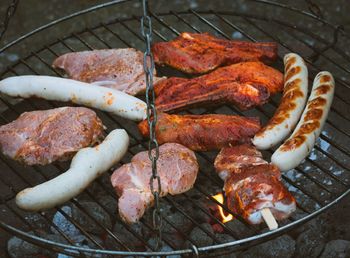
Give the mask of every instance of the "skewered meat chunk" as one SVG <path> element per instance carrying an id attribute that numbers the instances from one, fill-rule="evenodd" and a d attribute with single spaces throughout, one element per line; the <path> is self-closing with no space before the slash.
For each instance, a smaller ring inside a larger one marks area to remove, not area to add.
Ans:
<path id="1" fill-rule="evenodd" d="M 248 142 L 260 129 L 260 123 L 258 118 L 248 118 L 240 116 L 230 115 L 209 114 L 207 115 L 171 115 L 164 113 L 159 113 L 156 128 L 156 136 L 158 143 L 174 142 L 179 143 L 189 148 L 194 151 L 204 151 L 220 149 L 226 145 Z M 144 137 L 149 137 L 149 129 L 147 120 L 143 120 L 138 126 L 141 133 Z"/>
<path id="2" fill-rule="evenodd" d="M 268 162 L 263 159 L 261 152 L 256 149 L 256 148 L 249 144 L 243 144 L 231 147 L 222 148 L 214 163 L 217 172 L 221 179 L 225 181 L 233 173 L 240 173 L 241 170 L 247 167 L 252 166 L 263 164 L 268 164 Z"/>
<path id="3" fill-rule="evenodd" d="M 131 95 L 136 95 L 145 91 L 146 87 L 143 66 L 143 53 L 132 48 L 128 48 L 124 49 L 114 49 L 98 50 L 67 53 L 57 58 L 53 63 L 53 67 L 65 70 L 69 77 L 73 79 L 85 82 L 92 83 L 122 91 Z M 160 78 L 154 76 L 154 82 L 157 82 Z"/>
<path id="4" fill-rule="evenodd" d="M 152 51 L 154 56 L 155 62 L 160 65 L 165 64 L 187 73 L 192 74 L 205 73 L 215 69 L 220 66 L 228 65 L 241 62 L 252 61 L 260 61 L 266 63 L 271 63 L 277 59 L 277 44 L 272 42 L 262 43 L 256 43 L 221 39 L 213 36 L 207 33 L 200 33 L 202 34 L 185 32 L 180 34 L 180 36 L 171 41 L 155 43 L 152 47 Z"/>
<path id="5" fill-rule="evenodd" d="M 144 151 L 139 153 L 132 158 L 131 163 L 126 164 L 114 171 L 111 177 L 112 184 L 115 189 L 118 196 L 119 196 L 118 207 L 120 217 L 125 221 L 129 223 L 137 222 L 141 218 L 148 207 L 153 205 L 154 199 L 150 189 L 150 180 L 152 173 L 152 165 L 148 156 L 148 151 Z M 194 153 L 186 147 L 176 143 L 167 143 L 159 147 L 159 158 L 157 162 L 157 170 L 161 180 L 161 188 L 160 197 L 164 196 L 168 194 L 174 195 L 183 193 L 191 189 L 196 179 L 199 167 Z M 154 186 L 156 190 L 158 186 L 155 179 Z"/>
<path id="6" fill-rule="evenodd" d="M 295 199 L 284 186 L 281 181 L 281 174 L 277 166 L 268 163 L 262 159 L 262 155 L 253 146 L 245 145 L 223 148 L 217 157 L 214 164 L 216 169 L 219 174 L 225 181 L 224 190 L 226 194 L 228 208 L 240 215 L 250 223 L 255 224 L 261 223 L 263 219 L 260 211 L 265 208 L 269 208 L 276 219 L 279 220 L 287 218 L 296 208 Z"/>
<path id="7" fill-rule="evenodd" d="M 283 89 L 283 75 L 275 69 L 267 66 L 260 62 L 244 62 L 217 69 L 209 74 L 190 79 L 178 78 L 171 78 L 163 80 L 155 85 L 156 99 L 156 104 L 157 110 L 165 112 L 184 109 L 195 106 L 205 106 L 215 104 L 231 104 L 237 106 L 239 109 L 244 110 L 266 103 L 271 95 L 275 94 Z"/>
<path id="8" fill-rule="evenodd" d="M 16 120 L 0 127 L 0 146 L 1 150 L 5 155 L 28 165 L 45 165 L 57 160 L 69 160 L 79 149 L 93 145 L 99 141 L 103 135 L 103 124 L 94 111 L 81 107 L 62 107 L 49 110 L 25 112 Z"/>

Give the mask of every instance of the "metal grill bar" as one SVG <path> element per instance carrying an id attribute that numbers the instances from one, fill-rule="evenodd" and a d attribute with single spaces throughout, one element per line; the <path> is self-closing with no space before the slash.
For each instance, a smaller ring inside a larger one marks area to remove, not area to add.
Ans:
<path id="1" fill-rule="evenodd" d="M 217 27 L 211 23 L 194 11 L 192 10 L 191 12 L 193 13 L 203 21 L 207 24 L 209 25 L 221 34 L 227 38 L 231 38 L 228 35 L 223 32 Z M 322 188 L 328 192 L 331 192 L 326 188 L 328 187 L 323 186 L 323 185 L 300 169 L 298 171 L 302 173 L 303 175 L 307 177 L 318 185 Z M 171 29 L 170 25 L 163 21 L 163 20 L 156 16 L 153 16 L 157 19 L 155 20 L 161 21 L 162 25 L 166 26 L 170 30 L 175 33 L 176 31 L 175 29 Z M 257 109 L 262 112 L 266 117 L 270 118 L 272 116 L 270 115 L 269 115 L 260 108 Z M 244 115 L 236 109 L 234 110 L 237 114 L 238 112 L 240 115 Z M 321 167 L 313 162 L 316 165 L 321 169 L 327 171 Z M 161 38 L 167 40 L 167 39 L 162 36 L 161 37 Z M 154 33 L 158 35 L 161 33 L 156 33 L 156 32 Z M 275 106 L 277 106 L 276 102 L 275 104 L 274 102 Z M 179 33 L 175 34 L 178 35 L 178 34 Z"/>
<path id="2" fill-rule="evenodd" d="M 132 39 L 124 39 L 111 28 L 116 24 L 119 24 L 138 39 L 143 40 L 138 33 L 137 33 L 127 23 L 132 19 L 116 20 L 106 23 L 102 23 L 93 28 L 88 28 L 58 40 L 50 44 L 22 59 L 8 70 L 16 73 L 15 69 L 17 65 L 21 64 L 28 68 L 33 74 L 40 74 L 40 72 L 36 72 L 30 63 L 33 56 L 53 73 L 59 76 L 63 75 L 50 67 L 50 62 L 47 61 L 40 55 L 47 50 L 55 56 L 59 56 L 51 47 L 58 44 L 65 47 L 71 51 L 76 51 L 65 41 L 75 39 L 88 49 L 93 49 L 93 45 L 87 40 L 83 39 L 84 35 L 92 36 L 108 48 L 112 47 L 109 41 L 103 39 L 95 29 L 103 28 L 105 32 L 116 37 L 120 41 L 127 46 L 130 47 L 135 44 L 128 42 Z M 171 12 L 161 17 L 155 14 L 152 15 L 160 25 L 167 28 L 176 35 L 180 32 L 166 21 L 166 17 L 175 17 L 195 31 L 200 32 L 199 29 L 184 19 L 182 15 L 188 14 L 188 12 L 179 13 Z M 299 185 L 299 182 L 291 180 L 288 176 L 284 176 L 284 181 L 297 189 L 305 195 L 305 198 L 310 199 L 321 207 L 328 208 L 324 204 L 329 200 L 321 200 L 316 196 L 318 192 L 313 193 L 303 185 Z M 334 192 L 316 178 L 304 171 L 300 166 L 295 172 L 303 175 L 306 180 L 322 191 L 328 193 L 327 198 L 331 196 L 336 196 Z M 326 168 L 312 160 L 307 160 L 310 164 L 332 179 L 343 188 L 350 185 L 341 180 L 341 176 L 336 176 Z M 189 215 L 185 211 L 180 202 L 173 198 L 168 196 L 163 199 L 194 224 L 201 228 L 201 226 Z M 235 216 L 236 215 L 229 211 L 226 206 L 218 203 L 210 196 L 214 193 L 209 193 L 208 189 L 203 189 L 197 182 L 193 191 L 198 191 L 202 196 L 206 196 L 211 203 L 219 205 L 227 212 Z M 222 181 L 215 175 L 204 170 L 199 176 L 198 181 L 208 180 L 218 187 L 222 186 Z M 333 155 L 319 146 L 316 146 L 316 150 L 324 155 L 340 167 L 344 169 L 348 169 L 347 165 L 341 161 L 333 157 Z M 218 33 L 222 32 L 224 37 L 229 37 L 213 23 L 207 24 L 204 16 L 211 12 L 200 12 L 190 11 L 195 16 L 194 12 L 198 14 L 198 17 L 201 22 L 208 25 Z M 186 192 L 184 195 L 188 201 L 216 222 L 221 222 L 203 207 L 191 198 Z M 349 156 L 349 150 L 338 144 L 326 135 L 322 135 L 322 140 L 330 144 L 345 155 Z M 139 146 L 146 147 L 146 142 L 131 130 L 125 128 L 134 141 L 131 146 Z M 182 230 L 177 228 L 170 220 L 163 216 L 164 220 L 181 235 L 186 237 L 187 241 L 193 242 Z M 222 20 L 226 19 L 231 24 L 233 29 L 239 31 L 249 39 L 254 41 L 255 39 L 249 36 L 246 32 L 230 22 L 224 17 L 220 15 L 216 17 Z M 123 127 L 121 122 L 116 118 L 109 114 L 103 114 L 103 117 L 110 120 L 118 126 Z M 100 179 L 95 183 L 100 186 L 105 192 L 117 200 L 114 194 L 110 189 L 106 189 Z M 199 157 L 209 164 L 212 164 L 212 159 L 207 153 L 199 153 Z M 10 108 L 8 109 L 18 114 L 21 112 L 16 107 L 6 101 L 0 100 Z M 350 134 L 339 128 L 331 121 L 327 121 L 330 126 L 346 136 Z M 98 201 L 89 189 L 84 192 L 102 208 L 106 210 Z M 88 215 L 85 209 L 84 209 L 75 198 L 71 203 L 76 205 L 83 213 Z M 127 225 L 123 225 L 127 230 L 143 240 L 144 246 L 148 246 L 143 239 Z M 240 236 L 234 236 L 233 232 L 222 223 L 218 223 L 223 227 L 225 231 L 237 239 Z M 154 30 L 155 35 L 162 40 L 168 40 L 159 31 Z M 202 228 L 203 231 L 217 243 L 219 243 L 215 236 Z M 40 108 L 40 106 L 31 101 L 24 101 L 33 108 Z M 347 121 L 350 121 L 341 113 L 337 109 L 332 110 Z M 262 109 L 257 110 L 266 117 L 270 117 L 269 113 Z M 300 206 L 299 208 L 309 213 L 313 212 L 315 208 L 311 211 L 309 208 Z M 145 219 L 141 219 L 142 224 L 149 229 L 151 228 Z M 246 225 L 257 234 L 259 232 L 258 228 Z M 48 102 L 51 106 L 56 107 L 61 105 L 60 103 Z M 49 178 L 39 169 L 37 172 L 46 179 Z M 234 243 L 236 245 L 248 241 L 245 239 Z M 57 171 L 64 171 L 61 166 L 56 166 Z M 19 176 L 15 167 L 12 166 L 11 169 Z M 174 248 L 175 246 L 165 239 L 168 245 Z M 235 113 L 242 114 L 237 110 L 229 107 Z M 129 150 L 128 153 L 132 155 L 136 152 Z M 7 160 L 1 157 L 1 160 L 6 164 Z M 108 234 L 113 237 L 113 233 L 107 230 Z M 348 85 L 344 81 L 344 87 L 348 89 Z M 204 247 L 198 250 L 204 251 L 208 249 Z M 323 54 L 321 56 L 327 59 L 329 57 Z M 272 103 L 274 107 L 278 104 L 274 101 Z M 184 250 L 184 253 L 188 253 L 192 250 Z M 342 70 L 345 68 L 334 65 Z M 54 224 L 47 218 L 49 224 Z M 205 112 L 213 110 L 207 108 Z M 245 221 L 238 217 L 245 225 Z M 138 21 L 138 17 L 132 17 Z M 102 249 L 105 247 L 96 245 Z M 264 34 L 268 33 L 263 29 Z M 66 213 L 67 219 L 70 217 Z M 70 245 L 75 245 L 71 241 Z M 130 249 L 124 248 L 126 250 L 130 251 Z M 336 46 L 331 48 L 337 49 Z M 191 109 L 190 113 L 194 113 Z M 8 120 L 1 119 L 6 122 Z"/>
<path id="3" fill-rule="evenodd" d="M 290 181 L 288 182 L 292 184 L 292 185 L 308 195 L 312 197 L 312 198 L 316 203 L 320 203 L 319 202 L 315 196 L 309 191 L 304 190 L 306 189 L 299 189 L 301 188 Z M 217 185 L 221 185 L 222 184 L 221 180 L 220 180 L 216 178 L 214 179 L 213 177 L 205 175 L 212 181 L 216 181 Z M 225 207 L 223 205 L 219 205 L 222 206 L 225 210 L 225 211 L 231 214 L 236 217 L 240 217 L 236 215 L 238 214 L 233 214 L 232 211 L 230 211 Z M 165 40 L 167 39 L 161 35 L 158 31 L 154 30 L 154 33 L 161 38 Z M 140 40 L 142 40 L 141 36 L 136 34 Z M 246 222 L 242 219 L 239 219 L 244 223 Z M 209 160 L 207 157 L 206 160 Z M 201 155 L 203 154 L 198 154 Z M 196 186 L 195 187 L 197 190 Z"/>

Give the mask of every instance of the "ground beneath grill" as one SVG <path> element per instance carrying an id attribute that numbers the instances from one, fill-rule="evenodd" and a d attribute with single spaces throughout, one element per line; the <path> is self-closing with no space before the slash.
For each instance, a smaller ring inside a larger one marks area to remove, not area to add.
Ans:
<path id="1" fill-rule="evenodd" d="M 349 221 L 350 213 L 350 195 L 340 203 L 316 219 L 313 220 L 304 226 L 288 234 L 259 246 L 254 247 L 243 253 L 239 253 L 239 257 L 269 257 L 273 256 L 293 257 L 340 257 L 340 253 L 346 245 L 349 249 L 350 242 L 341 242 L 340 240 L 350 241 L 350 225 Z M 43 24 L 62 16 L 98 3 L 102 3 L 107 1 L 88 1 L 80 0 L 76 1 L 56 0 L 49 1 L 39 0 L 29 0 L 25 1 L 21 1 L 17 12 L 10 25 L 10 29 L 6 35 L 2 43 L 8 42 L 29 31 Z M 326 19 L 331 21 L 336 24 L 341 24 L 345 25 L 345 29 L 349 31 L 350 17 L 348 14 L 350 7 L 346 0 L 333 1 L 319 0 L 317 2 L 321 7 Z M 193 1 L 178 0 L 168 3 L 176 8 L 184 4 L 192 8 L 196 8 L 205 3 L 206 9 L 210 9 L 212 4 L 214 8 L 214 3 L 208 3 L 208 1 Z M 9 257 L 7 251 L 7 243 L 10 236 L 0 229 L 0 257 Z M 13 61 L 19 57 L 15 53 L 11 53 L 4 56 L 0 56 L 0 71 L 6 66 L 6 60 Z M 11 250 L 19 245 L 24 249 L 32 247 L 21 242 L 15 239 L 11 241 Z M 305 1 L 279 1 L 288 4 L 292 4 L 305 9 Z M 3 14 L 7 7 L 6 3 L 11 1 L 2 1 L 0 8 L 0 13 Z M 0 218 L 6 213 L 5 208 L 0 206 Z M 133 8 L 140 8 L 139 1 L 135 1 Z M 238 5 L 244 9 L 244 1 L 238 1 Z M 72 24 L 73 30 L 74 27 L 79 28 L 82 24 Z M 263 250 L 269 250 L 273 253 L 266 253 L 262 256 Z M 135 9 L 131 10 L 123 10 L 123 12 L 135 12 Z M 12 257 L 24 257 L 22 256 L 13 256 L 17 251 L 12 251 Z M 83 21 L 88 24 L 95 21 Z M 172 7 L 167 6 L 166 9 L 172 9 Z M 48 40 L 52 35 L 47 35 Z M 37 220 L 32 223 L 40 223 Z M 161 5 L 156 7 L 161 9 Z M 45 41 L 46 39 L 39 39 Z"/>

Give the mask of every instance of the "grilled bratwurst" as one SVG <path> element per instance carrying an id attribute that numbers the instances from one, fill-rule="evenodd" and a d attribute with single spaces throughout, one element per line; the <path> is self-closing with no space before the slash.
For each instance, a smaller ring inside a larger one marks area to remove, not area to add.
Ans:
<path id="1" fill-rule="evenodd" d="M 79 149 L 93 145 L 99 141 L 102 137 L 103 131 L 103 124 L 94 111 L 83 107 L 63 107 L 49 110 L 25 112 L 16 120 L 0 127 L 0 146 L 1 150 L 5 155 L 28 165 L 45 165 L 57 160 L 69 160 Z"/>
<path id="2" fill-rule="evenodd" d="M 147 207 L 151 206 L 154 201 L 150 188 L 150 178 L 152 174 L 152 166 L 148 156 L 148 151 L 144 151 L 139 153 L 132 158 L 131 163 L 126 164 L 114 171 L 111 180 L 112 184 L 115 189 L 118 196 L 120 197 L 118 203 L 119 214 L 122 219 L 129 223 L 137 222 L 143 215 Z M 183 193 L 191 189 L 196 179 L 199 167 L 194 152 L 179 144 L 175 143 L 167 143 L 159 147 L 159 158 L 157 162 L 157 170 L 161 180 L 161 191 L 160 196 L 164 196 L 168 194 L 174 195 Z M 154 188 L 157 189 L 157 184 L 155 179 Z"/>

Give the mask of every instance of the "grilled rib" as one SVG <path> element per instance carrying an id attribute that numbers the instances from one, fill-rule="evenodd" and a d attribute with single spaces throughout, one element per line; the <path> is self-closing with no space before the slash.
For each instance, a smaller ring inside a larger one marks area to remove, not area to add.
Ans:
<path id="1" fill-rule="evenodd" d="M 155 62 L 159 65 L 165 64 L 187 73 L 194 74 L 205 73 L 215 69 L 220 66 L 249 61 L 260 61 L 266 63 L 271 63 L 277 59 L 277 44 L 273 42 L 262 43 L 256 43 L 222 39 L 214 37 L 207 33 L 200 33 L 202 34 L 184 32 L 178 37 L 172 41 L 155 43 L 152 47 L 152 51 L 154 56 Z"/>
<path id="2" fill-rule="evenodd" d="M 269 208 L 277 220 L 286 219 L 296 208 L 295 199 L 291 194 L 284 186 L 281 181 L 281 174 L 278 168 L 274 165 L 270 164 L 263 160 L 260 152 L 256 150 L 253 146 L 245 144 L 245 145 L 223 148 L 216 158 L 214 165 L 219 175 L 225 182 L 224 189 L 227 199 L 228 208 L 237 214 L 241 215 L 245 219 L 252 224 L 257 224 L 263 221 L 260 211 L 264 208 Z"/>
<path id="3" fill-rule="evenodd" d="M 174 77 L 167 79 L 161 81 L 155 85 L 155 91 L 157 96 L 156 101 L 157 110 L 165 112 L 184 109 L 195 106 L 205 106 L 215 104 L 231 104 L 237 106 L 239 109 L 244 110 L 266 103 L 271 95 L 282 90 L 283 86 L 283 75 L 278 71 L 273 68 L 267 66 L 260 62 L 245 62 L 217 69 L 217 70 L 206 75 L 191 79 L 187 79 Z"/>
<path id="4" fill-rule="evenodd" d="M 174 142 L 179 143 L 189 148 L 194 151 L 202 151 L 217 150 L 229 145 L 238 143 L 249 142 L 251 138 L 260 130 L 260 123 L 258 118 L 248 118 L 239 116 L 229 115 L 210 114 L 206 115 L 171 115 L 164 113 L 159 113 L 156 128 L 156 135 L 158 143 Z M 138 125 L 141 134 L 146 137 L 149 136 L 149 129 L 147 120 L 145 120 Z"/>

